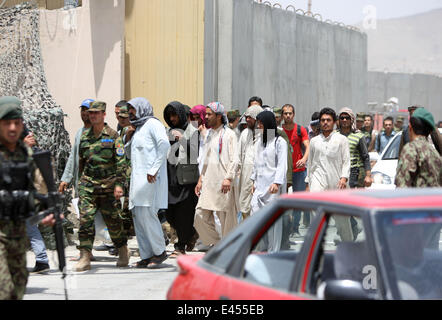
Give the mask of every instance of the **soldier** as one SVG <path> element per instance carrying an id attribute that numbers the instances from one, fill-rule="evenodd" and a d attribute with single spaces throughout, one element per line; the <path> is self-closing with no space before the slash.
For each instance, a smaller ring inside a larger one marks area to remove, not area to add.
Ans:
<path id="1" fill-rule="evenodd" d="M 278 107 L 275 107 L 273 110 L 276 119 L 277 125 L 278 128 L 282 128 L 282 108 Z"/>
<path id="2" fill-rule="evenodd" d="M 135 236 L 132 215 L 128 207 L 129 201 L 129 191 L 131 171 L 131 166 L 130 159 L 126 157 L 124 147 L 124 143 L 123 139 L 127 131 L 131 125 L 130 123 L 128 107 L 127 105 L 121 107 L 118 116 L 119 126 L 122 128 L 119 133 L 121 135 L 116 139 L 117 156 L 123 158 L 123 160 L 119 162 L 123 167 L 121 170 L 124 180 L 123 187 L 116 187 L 116 197 L 115 206 L 120 212 L 120 216 L 123 221 L 124 229 L 128 237 Z M 124 197 L 124 201 L 122 204 L 120 201 L 121 197 Z"/>
<path id="3" fill-rule="evenodd" d="M 24 128 L 23 119 L 23 112 L 21 108 L 21 101 L 15 97 L 1 97 L 0 102 L 0 187 L 2 198 L 0 206 L 0 300 L 19 300 L 23 298 L 28 277 L 28 271 L 26 267 L 26 255 L 28 239 L 26 232 L 26 218 L 30 216 L 33 205 L 32 198 L 28 196 L 24 199 L 16 199 L 11 195 L 13 191 L 28 191 L 33 192 L 35 188 L 34 181 L 36 166 L 32 158 L 32 151 L 20 138 Z M 45 219 L 43 223 L 47 225 L 54 224 L 53 216 Z"/>
<path id="4" fill-rule="evenodd" d="M 80 245 L 76 248 L 80 249 L 80 259 L 75 267 L 75 271 L 79 272 L 91 269 L 90 262 L 95 233 L 94 222 L 96 211 L 100 211 L 108 228 L 111 239 L 118 250 L 118 256 L 117 267 L 126 267 L 129 261 L 127 243 L 127 236 L 117 209 L 113 205 L 119 190 L 124 184 L 122 180 L 123 175 L 121 171 L 124 167 L 122 163 L 125 159 L 117 154 L 121 152 L 117 146 L 118 133 L 109 127 L 104 121 L 106 114 L 106 102 L 94 101 L 88 111 L 92 127 L 84 131 L 80 141 L 79 156 L 79 170 L 81 178 L 79 184 L 79 196 L 80 224 L 79 237 Z"/>
<path id="5" fill-rule="evenodd" d="M 403 129 L 404 121 L 404 117 L 402 116 L 398 116 L 396 119 L 396 121 L 394 125 L 394 131 L 397 132 L 397 133 L 402 131 Z"/>
<path id="6" fill-rule="evenodd" d="M 240 120 L 241 115 L 239 111 L 235 109 L 228 112 L 227 111 L 227 116 L 229 123 L 229 128 L 233 130 L 236 134 L 238 138 L 238 140 L 241 133 L 238 127 Z"/>
<path id="7" fill-rule="evenodd" d="M 408 129 L 411 141 L 404 146 L 399 158 L 395 183 L 398 188 L 415 187 L 415 188 L 434 187 L 442 187 L 442 158 L 440 153 L 433 148 L 427 138 L 435 130 L 435 123 L 432 114 L 424 108 L 417 108 L 414 112 L 410 119 L 410 123 Z M 440 151 L 440 140 L 437 140 L 435 148 Z"/>
<path id="8" fill-rule="evenodd" d="M 356 118 L 356 129 L 360 131 L 364 130 L 363 129 L 365 117 L 365 114 L 363 113 L 357 113 Z"/>

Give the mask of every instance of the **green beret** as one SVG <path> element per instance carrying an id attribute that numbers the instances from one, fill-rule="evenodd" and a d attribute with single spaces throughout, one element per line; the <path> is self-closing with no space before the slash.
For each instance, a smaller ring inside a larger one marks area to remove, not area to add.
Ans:
<path id="1" fill-rule="evenodd" d="M 415 109 L 417 110 L 413 113 L 412 117 L 417 118 L 421 120 L 426 124 L 432 128 L 435 129 L 435 123 L 433 115 L 428 111 L 424 108 L 420 107 L 422 108 Z"/>
<path id="2" fill-rule="evenodd" d="M 96 101 L 92 103 L 91 103 L 88 111 L 91 112 L 103 111 L 104 113 L 106 110 L 106 103 L 101 101 Z"/>
<path id="3" fill-rule="evenodd" d="M 18 119 L 23 118 L 23 111 L 21 107 L 21 102 L 18 98 L 10 96 L 8 96 L 0 98 L 0 120 L 7 120 Z"/>
<path id="4" fill-rule="evenodd" d="M 121 106 L 118 116 L 124 118 L 129 118 L 129 114 L 128 107 L 126 106 L 122 107 Z"/>

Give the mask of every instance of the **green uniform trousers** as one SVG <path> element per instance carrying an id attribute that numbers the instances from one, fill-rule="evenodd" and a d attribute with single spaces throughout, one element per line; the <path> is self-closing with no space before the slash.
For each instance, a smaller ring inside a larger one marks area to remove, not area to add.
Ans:
<path id="1" fill-rule="evenodd" d="M 16 223 L 0 220 L 0 300 L 21 300 L 24 296 L 28 279 L 28 272 L 26 266 L 26 255 L 28 240 L 29 242 L 26 232 L 26 225 L 24 221 Z"/>
<path id="2" fill-rule="evenodd" d="M 80 187 L 79 194 L 80 225 L 79 234 L 79 239 L 80 245 L 76 248 L 92 251 L 95 235 L 95 226 L 94 221 L 97 210 L 100 210 L 108 230 L 110 236 L 116 248 L 119 248 L 127 244 L 127 234 L 124 228 L 122 219 L 121 219 L 119 210 L 113 206 L 115 198 L 113 193 L 97 194 L 84 191 Z"/>

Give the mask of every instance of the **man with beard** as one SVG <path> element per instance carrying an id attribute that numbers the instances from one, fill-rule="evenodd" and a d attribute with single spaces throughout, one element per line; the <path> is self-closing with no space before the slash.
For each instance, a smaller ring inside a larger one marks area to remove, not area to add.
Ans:
<path id="1" fill-rule="evenodd" d="M 194 221 L 195 208 L 198 201 L 198 198 L 194 192 L 199 176 L 198 165 L 199 133 L 198 129 L 188 122 L 184 105 L 179 102 L 175 101 L 168 104 L 164 110 L 164 119 L 169 126 L 168 133 L 171 148 L 169 152 L 167 167 L 168 177 L 168 208 L 166 212 L 166 218 L 172 228 L 176 230 L 178 242 L 174 244 L 175 250 L 170 257 L 176 257 L 186 253 L 186 251 L 192 251 L 198 238 L 198 235 L 193 225 Z"/>
<path id="2" fill-rule="evenodd" d="M 162 227 L 157 214 L 160 209 L 167 209 L 168 201 L 167 155 L 171 146 L 164 126 L 153 114 L 153 108 L 148 100 L 144 98 L 135 98 L 128 102 L 131 124 L 125 136 L 125 149 L 127 157 L 131 160 L 132 169 L 130 182 L 129 207 L 132 211 L 133 219 L 141 260 L 135 264 L 137 268 L 155 267 L 163 263 L 167 258 L 166 249 Z"/>
<path id="3" fill-rule="evenodd" d="M 253 183 L 250 179 L 253 169 L 255 153 L 254 145 L 257 134 L 257 126 L 256 117 L 264 110 L 258 105 L 254 105 L 246 110 L 245 115 L 247 123 L 247 127 L 241 134 L 239 142 L 238 151 L 239 160 L 238 158 L 239 182 L 239 195 L 238 208 L 242 215 L 242 218 L 245 219 L 250 216 Z"/>
<path id="4" fill-rule="evenodd" d="M 235 133 L 229 128 L 224 106 L 218 102 L 214 102 L 207 105 L 206 114 L 207 125 L 211 127 L 205 142 L 204 151 L 205 155 L 202 173 L 195 189 L 195 193 L 199 198 L 195 215 L 195 227 L 204 245 L 214 245 L 219 242 L 220 237 L 215 227 L 213 212 L 216 212 L 221 224 L 221 233 L 223 237 L 229 233 L 237 224 L 237 211 L 235 202 L 233 182 L 237 171 L 237 138 Z"/>
<path id="5" fill-rule="evenodd" d="M 344 108 L 340 110 L 339 119 L 339 132 L 348 138 L 349 142 L 350 156 L 351 167 L 349 184 L 350 188 L 357 188 L 370 187 L 372 183 L 371 172 L 370 159 L 365 139 L 364 134 L 355 127 L 354 120 L 354 114 L 352 110 L 348 108 Z"/>
<path id="6" fill-rule="evenodd" d="M 307 164 L 308 170 L 306 180 L 308 191 L 315 192 L 337 189 L 346 189 L 350 174 L 350 156 L 349 145 L 347 137 L 334 130 L 337 119 L 335 111 L 330 108 L 323 108 L 320 113 L 321 134 L 312 139 L 310 145 L 310 154 Z M 353 241 L 353 235 L 349 218 L 343 217 L 336 217 L 336 223 L 337 229 L 342 241 Z"/>

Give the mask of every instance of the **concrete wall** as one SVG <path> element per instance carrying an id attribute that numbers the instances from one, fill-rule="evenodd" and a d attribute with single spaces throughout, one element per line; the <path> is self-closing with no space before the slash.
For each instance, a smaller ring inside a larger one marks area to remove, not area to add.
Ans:
<path id="1" fill-rule="evenodd" d="M 336 109 L 346 106 L 351 106 L 357 111 L 366 111 L 367 73 L 367 40 L 364 34 L 341 27 L 320 22 L 308 17 L 297 15 L 292 12 L 270 7 L 250 0 L 206 0 L 205 87 L 205 101 L 218 100 L 228 108 L 236 107 L 244 112 L 249 98 L 254 95 L 262 96 L 265 104 L 272 106 L 281 106 L 287 103 L 294 104 L 297 110 L 296 120 L 304 124 L 308 123 L 313 112 L 327 105 Z"/>
<path id="2" fill-rule="evenodd" d="M 84 0 L 82 7 L 69 10 L 40 10 L 40 30 L 41 48 L 45 71 L 49 90 L 55 100 L 63 109 L 67 115 L 65 126 L 69 133 L 72 142 L 76 132 L 82 125 L 79 113 L 79 106 L 84 99 L 91 98 L 107 102 L 108 108 L 106 120 L 111 127 L 116 128 L 117 124 L 114 113 L 114 104 L 124 97 L 124 64 L 123 56 L 125 5 L 124 0 Z"/>
<path id="3" fill-rule="evenodd" d="M 417 104 L 427 108 L 431 112 L 432 112 L 436 122 L 442 119 L 442 78 L 436 76 L 420 74 L 391 73 L 377 72 L 369 71 L 367 76 L 368 80 L 368 100 L 371 102 L 378 102 L 380 105 L 386 102 L 392 97 L 397 97 L 399 100 L 399 105 L 401 109 L 406 109 L 412 105 Z"/>

